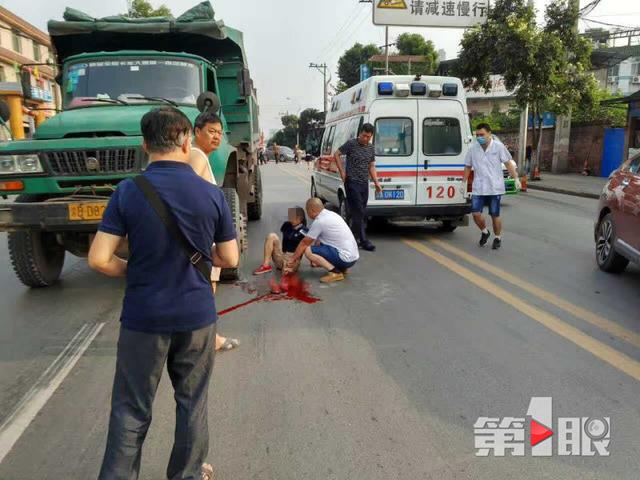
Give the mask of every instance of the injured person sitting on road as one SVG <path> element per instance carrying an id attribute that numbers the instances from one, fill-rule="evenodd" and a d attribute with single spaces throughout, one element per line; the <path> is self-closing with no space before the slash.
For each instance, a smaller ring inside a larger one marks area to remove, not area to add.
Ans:
<path id="1" fill-rule="evenodd" d="M 272 271 L 271 262 L 279 269 L 283 270 L 284 274 L 296 272 L 299 267 L 300 261 L 293 263 L 289 269 L 285 270 L 286 265 L 307 233 L 305 212 L 302 207 L 288 208 L 288 221 L 284 222 L 280 229 L 282 236 L 282 242 L 276 233 L 271 233 L 267 235 L 264 247 L 264 257 L 262 265 L 253 272 L 254 275 L 260 275 L 268 273 Z"/>
<path id="2" fill-rule="evenodd" d="M 313 266 L 320 266 L 330 272 L 319 280 L 324 283 L 331 283 L 344 280 L 346 274 L 359 258 L 358 245 L 351 230 L 344 220 L 337 214 L 324 208 L 322 201 L 317 198 L 310 198 L 306 204 L 306 212 L 313 222 L 308 232 L 297 248 L 284 269 L 285 273 L 298 264 L 303 255 L 307 257 Z"/>

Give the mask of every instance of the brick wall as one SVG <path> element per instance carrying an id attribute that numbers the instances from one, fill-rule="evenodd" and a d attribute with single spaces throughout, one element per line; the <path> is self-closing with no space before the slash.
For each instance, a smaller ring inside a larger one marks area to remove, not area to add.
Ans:
<path id="1" fill-rule="evenodd" d="M 579 125 L 573 124 L 571 132 L 569 151 L 569 172 L 581 172 L 586 159 L 590 167 L 593 175 L 599 175 L 602 153 L 605 126 L 599 125 Z M 546 128 L 542 130 L 541 155 L 540 169 L 544 171 L 551 171 L 555 128 Z M 502 142 L 509 146 L 513 151 L 517 152 L 519 147 L 518 131 L 495 132 Z M 534 132 L 530 129 L 527 136 L 528 144 L 532 145 Z"/>

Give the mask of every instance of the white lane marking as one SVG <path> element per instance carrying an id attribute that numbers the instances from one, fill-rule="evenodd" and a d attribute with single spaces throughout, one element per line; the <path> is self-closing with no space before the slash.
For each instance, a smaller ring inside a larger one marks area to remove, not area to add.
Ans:
<path id="1" fill-rule="evenodd" d="M 39 378 L 32 388 L 27 392 L 17 405 L 14 410 L 0 427 L 0 463 L 2 462 L 39 412 L 58 388 L 106 323 L 98 323 L 93 325 L 84 324 L 83 326 L 54 361 Z"/>

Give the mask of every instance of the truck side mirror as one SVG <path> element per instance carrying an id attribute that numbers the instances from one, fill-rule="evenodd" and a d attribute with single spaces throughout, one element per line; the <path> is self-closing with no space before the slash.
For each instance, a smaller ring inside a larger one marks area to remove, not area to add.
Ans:
<path id="1" fill-rule="evenodd" d="M 221 103 L 219 98 L 214 92 L 207 91 L 200 94 L 197 99 L 197 107 L 200 112 L 211 111 L 217 113 L 221 107 Z"/>
<path id="2" fill-rule="evenodd" d="M 10 118 L 10 109 L 8 105 L 5 101 L 1 100 L 0 101 L 0 120 L 1 118 L 3 122 L 8 122 Z"/>
<path id="3" fill-rule="evenodd" d="M 238 88 L 241 97 L 247 97 L 252 95 L 253 87 L 253 82 L 250 76 L 250 71 L 245 68 L 237 73 Z"/>

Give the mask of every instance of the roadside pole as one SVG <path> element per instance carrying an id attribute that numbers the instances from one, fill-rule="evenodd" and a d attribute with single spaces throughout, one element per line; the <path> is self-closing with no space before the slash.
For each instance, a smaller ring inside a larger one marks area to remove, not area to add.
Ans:
<path id="1" fill-rule="evenodd" d="M 328 110 L 328 90 L 327 69 L 328 67 L 326 63 L 318 64 L 314 63 L 310 63 L 308 68 L 314 68 L 321 72 L 323 76 L 324 100 L 323 99 L 324 109 L 324 113 L 326 114 Z"/>
<path id="2" fill-rule="evenodd" d="M 385 75 L 389 75 L 389 27 L 387 24 L 385 27 Z"/>

